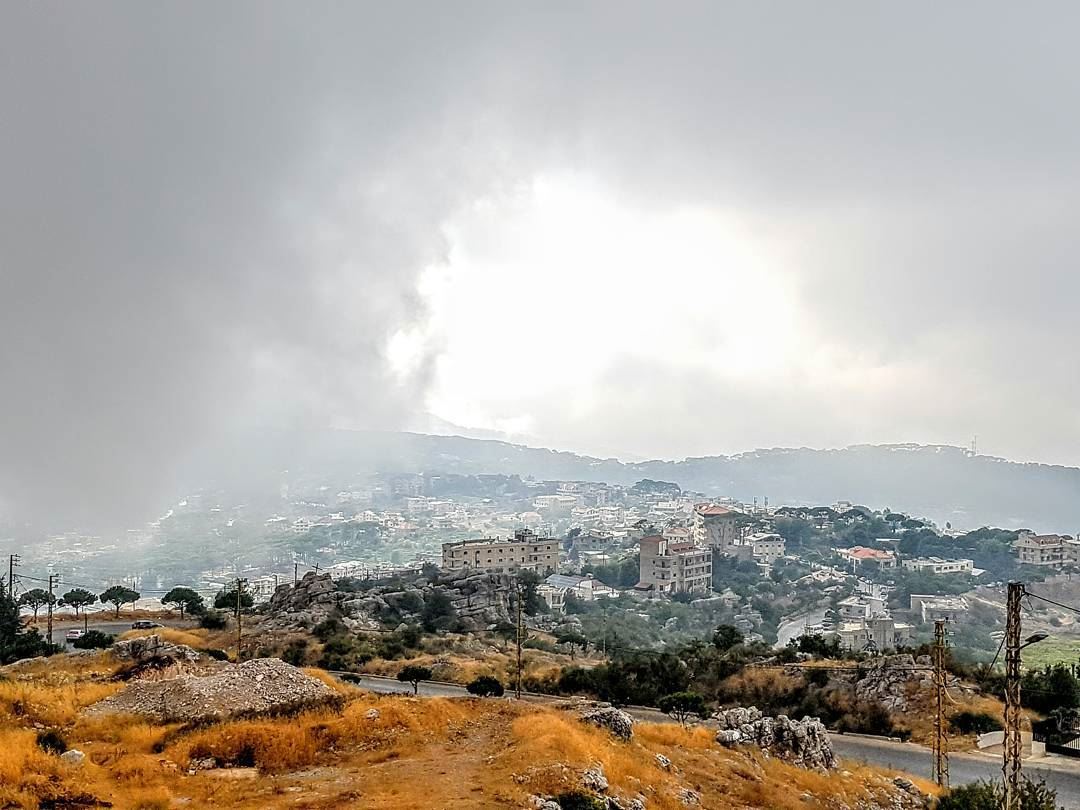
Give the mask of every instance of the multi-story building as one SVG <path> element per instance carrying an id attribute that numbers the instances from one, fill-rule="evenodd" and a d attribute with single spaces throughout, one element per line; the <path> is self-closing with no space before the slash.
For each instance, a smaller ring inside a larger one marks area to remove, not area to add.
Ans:
<path id="1" fill-rule="evenodd" d="M 726 554 L 734 554 L 734 548 L 741 538 L 741 531 L 738 522 L 741 512 L 715 504 L 703 503 L 695 505 L 692 515 L 693 540 L 699 545 L 718 550 Z"/>
<path id="2" fill-rule="evenodd" d="M 707 593 L 711 590 L 712 576 L 712 549 L 687 542 L 673 542 L 657 534 L 641 538 L 638 589 L 667 594 L 676 593 Z"/>
<path id="3" fill-rule="evenodd" d="M 1020 564 L 1039 566 L 1059 566 L 1069 563 L 1076 563 L 1080 558 L 1080 543 L 1067 535 L 1036 535 L 1030 532 L 1022 532 L 1013 544 Z"/>
<path id="4" fill-rule="evenodd" d="M 557 539 L 539 537 L 529 529 L 518 529 L 511 541 L 492 538 L 446 543 L 442 544 L 442 569 L 447 570 L 457 570 L 468 567 L 478 572 L 493 573 L 508 573 L 520 570 L 532 570 L 541 573 L 551 573 L 559 569 L 561 541 Z"/>
<path id="5" fill-rule="evenodd" d="M 931 556 L 923 558 L 907 559 L 902 561 L 902 569 L 939 575 L 954 574 L 973 574 L 973 560 L 967 559 L 945 559 Z"/>
<path id="6" fill-rule="evenodd" d="M 909 624 L 895 621 L 891 616 L 886 615 L 869 619 L 842 623 L 834 634 L 839 638 L 842 649 L 859 652 L 864 651 L 874 651 L 881 652 L 910 644 L 913 627 Z"/>
<path id="7" fill-rule="evenodd" d="M 757 562 L 770 567 L 785 554 L 785 541 L 779 534 L 762 532 L 753 534 L 745 538 L 744 544 L 751 546 L 753 557 Z"/>
<path id="8" fill-rule="evenodd" d="M 914 613 L 918 613 L 923 624 L 938 619 L 945 619 L 954 622 L 969 611 L 970 607 L 966 598 L 962 596 L 945 595 L 910 594 L 910 610 Z"/>

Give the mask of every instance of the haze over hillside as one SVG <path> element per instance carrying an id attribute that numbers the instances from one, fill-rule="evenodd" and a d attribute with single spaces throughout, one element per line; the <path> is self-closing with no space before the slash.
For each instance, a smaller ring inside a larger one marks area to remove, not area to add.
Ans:
<path id="1" fill-rule="evenodd" d="M 685 489 L 747 501 L 768 496 L 771 504 L 820 504 L 846 500 L 877 507 L 891 507 L 963 528 L 987 525 L 1030 528 L 1041 531 L 1074 531 L 1080 524 L 1080 469 L 975 456 L 958 447 L 906 445 L 861 445 L 840 449 L 765 449 L 737 455 L 629 463 L 491 440 L 397 432 L 273 430 L 247 434 L 202 461 L 190 481 L 217 483 L 251 493 L 266 492 L 281 474 L 345 476 L 365 471 L 517 475 L 542 480 L 578 480 L 630 484 L 645 477 L 675 482 Z"/>

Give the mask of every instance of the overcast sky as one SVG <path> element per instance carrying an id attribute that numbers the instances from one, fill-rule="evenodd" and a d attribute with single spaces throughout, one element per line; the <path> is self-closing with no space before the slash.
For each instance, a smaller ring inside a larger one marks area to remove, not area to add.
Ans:
<path id="1" fill-rule="evenodd" d="M 1078 212 L 1080 208 L 1080 60 L 1074 42 L 1080 14 L 1074 4 L 860 3 L 716 3 L 6 3 L 0 14 L 0 492 L 8 509 L 72 506 L 72 514 L 140 509 L 187 449 L 249 424 L 395 428 L 421 423 L 426 415 L 566 449 L 631 457 L 732 453 L 759 447 L 909 441 L 966 444 L 976 432 L 985 451 L 1020 459 L 1080 464 Z"/>

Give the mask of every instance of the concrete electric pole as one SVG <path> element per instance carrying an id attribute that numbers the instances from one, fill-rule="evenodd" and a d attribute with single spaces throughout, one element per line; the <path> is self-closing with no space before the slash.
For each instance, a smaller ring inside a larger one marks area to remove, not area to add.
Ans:
<path id="1" fill-rule="evenodd" d="M 54 598 L 54 588 L 59 580 L 59 575 L 53 574 L 49 574 L 49 580 L 48 584 L 49 590 L 49 599 L 47 607 L 47 640 L 49 644 L 53 644 L 53 624 Z"/>
<path id="2" fill-rule="evenodd" d="M 933 659 L 933 671 L 936 707 L 933 752 L 933 778 L 940 787 L 947 788 L 949 783 L 948 745 L 946 731 L 946 721 L 944 716 L 946 693 L 945 646 L 945 619 L 937 619 L 935 623 L 935 641 Z"/>
<path id="3" fill-rule="evenodd" d="M 521 696 L 522 660 L 523 631 L 522 622 L 523 609 L 522 602 L 522 591 L 520 583 L 515 588 L 516 600 L 516 673 L 515 686 L 516 698 L 520 700 Z"/>
<path id="4" fill-rule="evenodd" d="M 1020 685 L 1021 671 L 1021 600 L 1024 594 L 1024 585 L 1018 582 L 1009 582 L 1007 591 L 1005 643 L 1005 691 L 1003 761 L 1003 777 L 1005 797 L 1004 810 L 1019 810 L 1019 785 L 1022 753 Z"/>

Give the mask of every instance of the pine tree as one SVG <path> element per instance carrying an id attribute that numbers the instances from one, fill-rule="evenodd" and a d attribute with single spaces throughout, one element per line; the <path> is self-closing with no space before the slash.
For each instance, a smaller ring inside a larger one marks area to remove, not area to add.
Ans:
<path id="1" fill-rule="evenodd" d="M 0 666 L 20 659 L 46 654 L 51 651 L 51 647 L 35 628 L 24 628 L 17 602 L 10 596 L 3 583 L 0 583 Z"/>

